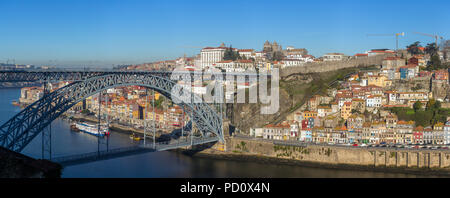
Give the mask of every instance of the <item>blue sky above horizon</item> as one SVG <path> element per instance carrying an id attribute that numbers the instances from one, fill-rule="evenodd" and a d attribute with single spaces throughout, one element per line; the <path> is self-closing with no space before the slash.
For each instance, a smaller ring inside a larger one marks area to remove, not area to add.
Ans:
<path id="1" fill-rule="evenodd" d="M 328 52 L 341 52 L 350 55 L 376 48 L 395 48 L 395 37 L 368 37 L 367 34 L 381 34 L 405 32 L 405 37 L 400 38 L 399 44 L 401 48 L 415 41 L 421 41 L 423 45 L 433 42 L 431 38 L 412 33 L 421 32 L 441 35 L 448 39 L 450 16 L 450 1 L 443 0 L 425 1 L 410 0 L 390 1 L 309 1 L 227 0 L 215 1 L 207 0 L 185 1 L 171 0 L 157 1 L 131 0 L 125 1 L 107 0 L 0 0 L 0 63 L 13 58 L 19 64 L 82 66 L 82 65 L 107 66 L 115 64 L 142 63 L 179 57 L 185 54 L 189 56 L 199 53 L 200 49 L 191 47 L 217 46 L 222 42 L 237 48 L 250 48 L 261 50 L 263 44 L 266 40 L 279 42 L 283 47 L 290 46 L 308 49 L 311 55 L 320 56 Z"/>

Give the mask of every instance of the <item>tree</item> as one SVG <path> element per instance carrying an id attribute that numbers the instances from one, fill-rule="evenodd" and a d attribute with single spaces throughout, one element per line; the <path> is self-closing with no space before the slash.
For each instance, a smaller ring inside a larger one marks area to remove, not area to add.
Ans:
<path id="1" fill-rule="evenodd" d="M 431 110 L 435 108 L 435 106 L 436 100 L 434 99 L 430 99 L 427 104 L 426 106 L 426 110 Z"/>
<path id="2" fill-rule="evenodd" d="M 275 51 L 274 53 L 273 51 L 272 60 L 273 61 L 281 61 L 284 57 L 283 53 L 279 51 Z"/>
<path id="3" fill-rule="evenodd" d="M 416 101 L 413 106 L 413 108 L 415 112 L 419 111 L 422 107 L 422 103 L 420 101 Z"/>
<path id="4" fill-rule="evenodd" d="M 436 101 L 434 105 L 434 109 L 438 110 L 439 109 L 441 108 L 441 102 L 440 101 Z"/>
<path id="5" fill-rule="evenodd" d="M 438 50 L 435 43 L 429 43 L 425 48 L 425 53 L 430 55 L 431 56 L 435 55 L 436 53 L 437 55 Z"/>
<path id="6" fill-rule="evenodd" d="M 407 47 L 408 54 L 409 53 L 413 55 L 422 54 L 421 50 L 418 48 L 423 46 L 421 46 L 419 41 L 417 41 L 412 44 L 408 46 Z"/>
<path id="7" fill-rule="evenodd" d="M 238 59 L 242 59 L 237 51 L 233 51 L 233 50 L 231 46 L 225 50 L 223 60 L 230 60 L 234 61 Z"/>
<path id="8" fill-rule="evenodd" d="M 435 70 L 439 69 L 443 67 L 445 68 L 445 64 L 444 67 L 441 63 L 441 62 L 440 58 L 438 54 L 433 54 L 435 55 L 431 56 L 430 62 L 429 60 L 427 67 L 427 70 L 432 71 L 430 70 Z"/>

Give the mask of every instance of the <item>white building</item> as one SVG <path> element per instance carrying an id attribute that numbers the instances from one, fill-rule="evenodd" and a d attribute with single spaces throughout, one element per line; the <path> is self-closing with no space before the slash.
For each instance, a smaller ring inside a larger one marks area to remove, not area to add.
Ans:
<path id="1" fill-rule="evenodd" d="M 450 121 L 448 121 L 445 123 L 444 130 L 444 144 L 450 144 Z"/>
<path id="2" fill-rule="evenodd" d="M 245 71 L 254 67 L 253 64 L 252 60 L 238 60 L 234 61 L 230 60 L 223 60 L 225 61 L 221 61 L 214 64 L 212 65 L 218 68 L 222 69 L 228 72 L 241 72 Z"/>
<path id="3" fill-rule="evenodd" d="M 345 59 L 347 57 L 342 53 L 328 53 L 324 55 L 323 58 L 324 61 L 340 61 Z"/>
<path id="4" fill-rule="evenodd" d="M 296 66 L 300 66 L 304 64 L 304 62 L 298 59 L 283 59 L 282 62 L 282 67 L 289 67 Z"/>
<path id="5" fill-rule="evenodd" d="M 263 128 L 250 128 L 250 136 L 256 137 L 258 138 L 262 138 L 263 136 Z"/>
<path id="6" fill-rule="evenodd" d="M 210 67 L 214 64 L 223 60 L 224 54 L 227 48 L 225 47 L 206 47 L 201 50 L 200 58 L 201 62 L 201 68 Z"/>
<path id="7" fill-rule="evenodd" d="M 382 97 L 377 95 L 371 95 L 367 97 L 366 102 L 366 106 L 369 107 L 381 107 L 382 101 Z"/>
<path id="8" fill-rule="evenodd" d="M 300 135 L 300 131 L 298 123 L 294 123 L 290 124 L 290 132 L 291 138 L 295 138 L 295 139 L 299 137 Z"/>
<path id="9" fill-rule="evenodd" d="M 238 51 L 238 52 L 241 57 L 245 57 L 246 59 L 255 58 L 255 54 L 253 49 L 241 49 L 239 50 Z"/>
<path id="10" fill-rule="evenodd" d="M 290 54 L 286 56 L 286 59 L 292 59 L 299 60 L 305 63 L 308 62 L 314 62 L 314 57 L 312 55 L 308 55 L 294 54 Z"/>

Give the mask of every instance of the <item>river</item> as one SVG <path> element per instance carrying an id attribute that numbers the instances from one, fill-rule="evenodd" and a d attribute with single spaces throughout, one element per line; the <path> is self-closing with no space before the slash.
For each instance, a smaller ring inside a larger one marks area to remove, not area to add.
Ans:
<path id="1" fill-rule="evenodd" d="M 66 167 L 63 169 L 62 177 L 69 178 L 95 178 L 99 177 L 104 178 L 112 177 L 151 178 L 161 178 L 222 177 L 283 177 L 306 178 L 336 178 L 359 177 L 384 178 L 387 177 L 393 178 L 398 177 L 424 177 L 410 174 L 363 171 L 342 170 L 322 168 L 316 168 L 286 165 L 266 164 L 250 162 L 222 160 L 188 156 L 173 152 L 165 151 L 159 152 L 142 154 Z M 97 151 L 97 137 L 83 133 L 71 132 L 67 121 L 57 119 L 52 124 L 52 156 L 56 157 L 60 156 L 78 154 Z M 21 110 L 20 108 L 12 105 L 12 101 L 17 100 L 20 96 L 20 89 L 16 88 L 0 88 L 0 124 L 4 123 Z M 112 132 L 110 138 L 110 148 L 114 148 L 128 146 L 135 144 L 127 135 L 115 132 Z M 41 136 L 37 136 L 21 153 L 36 158 L 41 158 L 42 155 Z M 101 149 L 105 149 L 104 144 Z"/>

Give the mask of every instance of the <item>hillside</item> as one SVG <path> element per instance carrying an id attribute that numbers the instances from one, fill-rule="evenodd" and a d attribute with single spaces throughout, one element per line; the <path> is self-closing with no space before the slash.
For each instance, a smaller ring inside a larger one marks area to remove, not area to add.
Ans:
<path id="1" fill-rule="evenodd" d="M 349 68 L 342 69 L 335 71 L 330 71 L 326 72 L 305 74 L 291 75 L 280 80 L 280 106 L 279 110 L 276 114 L 268 115 L 264 115 L 260 113 L 260 103 L 254 104 L 235 104 L 233 108 L 234 112 L 231 123 L 243 133 L 248 133 L 251 127 L 261 127 L 268 124 L 278 123 L 286 119 L 287 116 L 302 106 L 308 100 L 310 96 L 317 94 L 325 94 L 330 85 L 335 86 L 339 86 L 339 80 L 341 80 L 348 74 L 354 73 L 359 71 L 374 68 L 373 67 Z"/>

